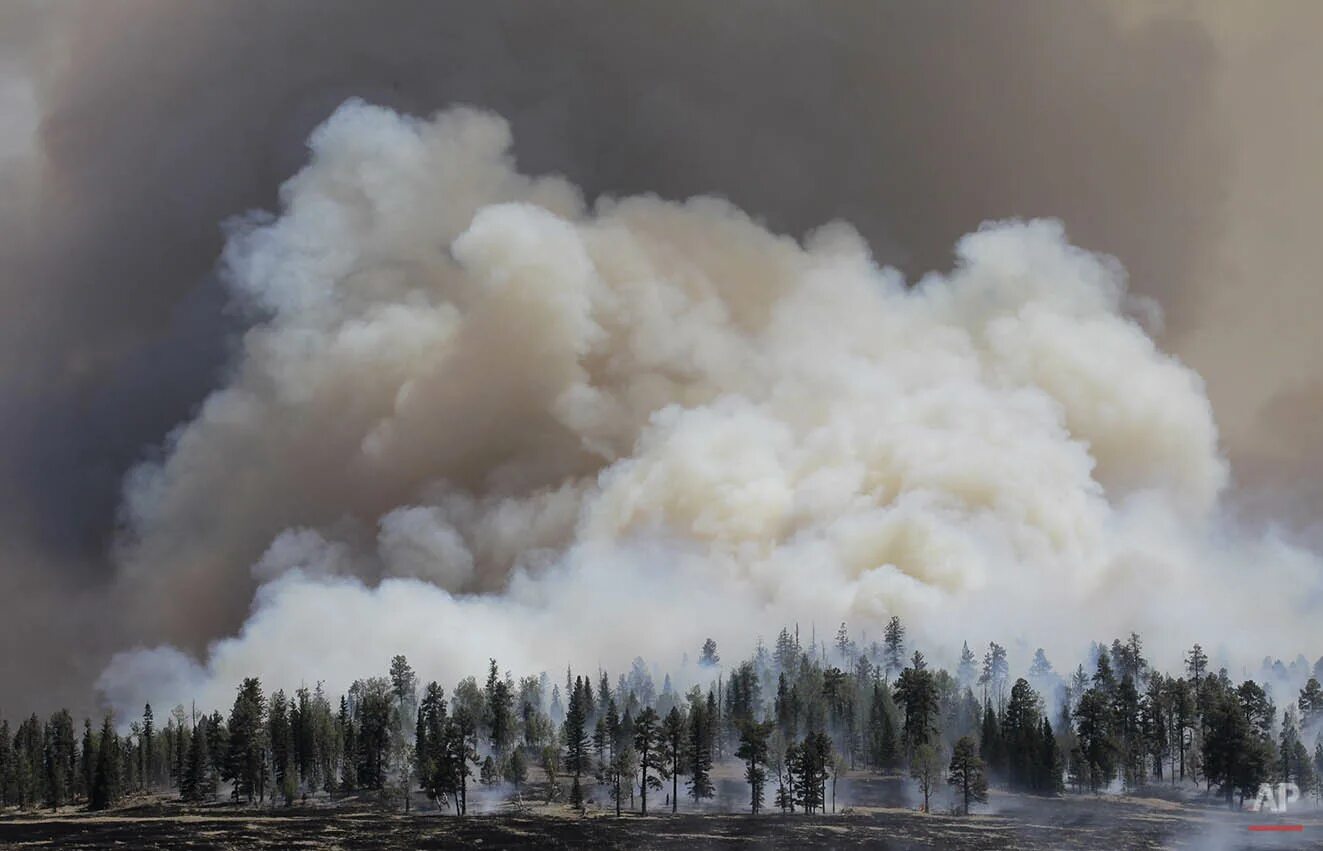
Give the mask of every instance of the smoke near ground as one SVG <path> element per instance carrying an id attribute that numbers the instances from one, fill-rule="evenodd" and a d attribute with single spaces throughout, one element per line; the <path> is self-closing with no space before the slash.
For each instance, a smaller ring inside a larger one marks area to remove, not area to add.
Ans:
<path id="1" fill-rule="evenodd" d="M 647 196 L 589 200 L 563 178 L 531 178 L 516 171 L 508 125 L 492 114 L 457 109 L 424 121 L 352 100 L 312 135 L 310 164 L 282 188 L 280 217 L 255 216 L 233 226 L 221 271 L 244 310 L 254 317 L 229 379 L 170 440 L 163 458 L 128 477 L 123 600 L 154 635 L 187 635 L 201 618 L 254 605 L 238 636 L 213 645 L 202 668 L 168 647 L 116 656 L 100 685 L 124 709 L 155 695 L 220 705 L 245 672 L 275 683 L 322 675 L 334 691 L 403 651 L 422 669 L 454 681 L 493 655 L 516 671 L 556 670 L 565 662 L 623 670 L 636 653 L 672 665 L 710 634 L 733 645 L 797 620 L 875 624 L 901 612 L 931 653 L 954 655 L 961 639 L 1007 635 L 1067 652 L 1114 632 L 1141 631 L 1160 654 L 1174 656 L 1187 639 L 1172 624 L 1217 624 L 1240 661 L 1309 643 L 1323 592 L 1323 564 L 1276 539 L 1235 535 L 1217 509 L 1229 475 L 1200 378 L 1157 348 L 1134 318 L 1119 264 L 1071 246 L 1056 221 L 991 223 L 957 243 L 955 270 L 911 283 L 877 264 L 856 229 L 835 221 L 797 241 L 774 234 L 725 201 L 700 197 L 679 204 Z M 1244 584 L 1294 589 L 1288 606 L 1247 610 Z M 197 605 L 155 606 L 160 596 Z"/>
<path id="2" fill-rule="evenodd" d="M 1136 293 L 1158 299 L 1166 321 L 1136 307 L 1148 330 L 1205 376 L 1237 478 L 1254 485 L 1254 514 L 1309 524 L 1316 476 L 1301 462 L 1318 443 L 1305 424 L 1317 399 L 1311 280 L 1317 120 L 1311 4 L 1281 4 L 1249 14 L 1230 4 L 1147 6 L 1092 4 L 667 3 L 607 8 L 597 3 L 175 3 L 129 0 L 112 3 L 5 3 L 0 18 L 0 386 L 6 413 L 0 421 L 0 640 L 29 650 L 0 658 L 7 710 L 80 704 L 113 649 L 168 641 L 195 655 L 241 627 L 258 583 L 282 575 L 277 553 L 249 572 L 274 539 L 290 554 L 311 540 L 217 500 L 199 531 L 237 541 L 232 529 L 265 529 L 210 582 L 146 581 L 211 570 L 201 562 L 147 566 L 146 549 L 184 528 L 136 541 L 145 524 L 123 504 L 124 478 L 179 422 L 203 422 L 196 409 L 217 387 L 233 387 L 251 358 L 245 333 L 272 308 L 250 297 L 239 311 L 214 271 L 227 217 L 277 206 L 276 187 L 304 163 L 306 135 L 350 95 L 422 116 L 459 102 L 489 108 L 510 119 L 521 169 L 531 174 L 561 172 L 585 194 L 725 195 L 775 232 L 797 235 L 837 217 L 854 223 L 880 260 L 900 264 L 910 278 L 952 265 L 951 246 L 987 218 L 1050 216 L 1064 220 L 1074 243 L 1121 257 Z M 398 496 L 397 470 L 354 473 L 368 483 L 334 518 L 308 521 L 357 575 L 428 573 L 432 551 L 451 552 L 464 513 L 487 516 L 488 479 L 505 466 L 495 451 L 460 470 L 435 456 L 430 428 L 409 419 L 425 466 L 446 469 L 453 493 Z M 556 454 L 551 447 L 517 446 L 518 454 L 557 457 L 530 481 L 589 480 L 625 429 Z M 513 556 L 484 554 L 470 550 L 435 580 L 485 592 L 499 589 Z M 590 497 L 569 491 L 532 507 L 550 539 Z M 316 463 L 289 482 L 314 489 L 333 473 Z M 378 519 L 396 507 L 413 507 L 386 524 Z M 279 498 L 319 504 L 311 491 Z M 457 533 L 429 532 L 441 516 Z M 489 425 L 444 423 L 444 432 Z M 673 562 L 674 540 L 656 559 Z M 534 421 L 529 435 L 555 432 Z"/>

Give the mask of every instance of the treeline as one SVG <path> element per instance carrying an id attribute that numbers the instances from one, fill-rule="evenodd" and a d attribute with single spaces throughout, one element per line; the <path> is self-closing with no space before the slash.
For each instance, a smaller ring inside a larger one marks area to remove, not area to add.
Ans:
<path id="1" fill-rule="evenodd" d="M 953 672 L 929 666 L 922 652 L 907 647 L 904 624 L 893 617 L 880 640 L 861 647 L 842 624 L 831 645 L 784 628 L 770 647 L 760 641 L 750 658 L 725 666 L 710 638 L 699 651 L 697 683 L 680 692 L 666 674 L 659 688 L 642 658 L 613 681 L 607 672 L 567 672 L 554 684 L 547 673 L 515 679 L 492 659 L 483 681 L 467 676 L 448 692 L 434 680 L 423 685 L 403 655 L 393 658 L 387 675 L 359 680 L 333 702 L 320 685 L 267 695 L 256 677 L 243 680 L 228 713 L 198 714 L 179 705 L 159 727 L 149 705 L 123 736 L 108 715 L 97 729 L 86 719 L 80 738 L 67 710 L 11 726 L 0 720 L 0 806 L 110 808 L 126 793 L 170 791 L 186 801 L 230 800 L 287 805 L 309 796 L 375 795 L 407 808 L 417 792 L 458 815 L 466 815 L 472 787 L 503 787 L 507 797 L 530 795 L 580 808 L 599 795 L 617 811 L 647 811 L 661 796 L 668 808 L 701 807 L 716 794 L 712 767 L 728 760 L 742 763 L 750 809 L 813 813 L 835 808 L 838 781 L 855 771 L 908 774 L 916 782 L 926 810 L 937 790 L 949 787 L 962 810 L 986 799 L 989 783 L 1030 794 L 1088 793 L 1119 785 L 1126 792 L 1161 782 L 1215 792 L 1230 804 L 1254 796 L 1262 783 L 1293 782 L 1306 795 L 1323 796 L 1323 660 L 1280 711 L 1269 689 L 1251 679 L 1235 685 L 1224 669 L 1213 673 L 1199 644 L 1187 652 L 1183 669 L 1171 675 L 1152 669 L 1138 635 L 1093 647 L 1089 660 L 1062 678 L 1039 649 L 1024 676 L 1011 681 L 1007 651 L 994 641 L 980 657 L 966 645 Z"/>

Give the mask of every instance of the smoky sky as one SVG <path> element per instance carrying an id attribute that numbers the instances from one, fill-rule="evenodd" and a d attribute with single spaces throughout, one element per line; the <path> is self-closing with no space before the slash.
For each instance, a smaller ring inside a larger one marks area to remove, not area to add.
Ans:
<path id="1" fill-rule="evenodd" d="M 226 373 L 227 352 L 250 319 L 231 310 L 213 270 L 228 217 L 276 205 L 278 186 L 302 164 L 308 132 L 351 95 L 421 116 L 458 102 L 493 109 L 511 121 L 521 170 L 562 173 L 590 193 L 719 194 L 793 235 L 838 217 L 855 222 L 880 257 L 914 275 L 950 264 L 952 240 L 990 218 L 1056 216 L 1076 243 L 1120 257 L 1137 291 L 1163 304 L 1168 335 L 1205 320 L 1199 259 L 1224 235 L 1230 156 L 1216 107 L 1217 46 L 1203 22 L 1173 13 L 1130 20 L 1111 6 L 1089 3 L 906 3 L 746 0 L 618 4 L 606 2 L 172 2 L 88 0 L 46 9 L 17 4 L 0 12 L 0 74 L 28 76 L 36 86 L 36 156 L 15 167 L 0 212 L 0 399 L 0 525 L 6 540 L 0 644 L 40 644 L 41 656 L 7 651 L 0 660 L 0 706 L 35 707 L 57 698 L 78 706 L 103 656 L 132 631 L 97 609 L 97 592 L 113 578 L 112 548 L 124 471 L 153 452 Z M 217 636 L 211 628 L 179 639 L 195 651 Z M 244 617 L 240 610 L 223 613 L 229 629 Z"/>

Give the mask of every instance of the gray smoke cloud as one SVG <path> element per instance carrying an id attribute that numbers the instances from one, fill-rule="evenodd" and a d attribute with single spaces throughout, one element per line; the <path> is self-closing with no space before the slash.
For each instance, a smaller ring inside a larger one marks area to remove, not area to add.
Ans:
<path id="1" fill-rule="evenodd" d="M 119 709 L 157 696 L 222 704 L 244 670 L 281 683 L 319 673 L 335 691 L 403 651 L 429 675 L 453 682 L 494 653 L 517 671 L 557 670 L 563 661 L 621 671 L 637 653 L 672 666 L 710 634 L 737 650 L 797 619 L 878 629 L 894 612 L 911 619 L 911 637 L 938 659 L 954 657 L 960 638 L 1002 636 L 1068 654 L 1110 630 L 1148 634 L 1150 653 L 1174 661 L 1187 638 L 1168 629 L 1174 611 L 1180 623 L 1218 624 L 1219 653 L 1242 662 L 1312 641 L 1323 594 L 1323 560 L 1273 537 L 1241 534 L 1218 509 L 1229 476 L 1201 379 L 1158 349 L 1135 320 L 1118 263 L 1071 246 L 1055 221 L 990 223 L 957 243 L 955 270 L 908 284 L 895 269 L 878 267 L 860 234 L 845 222 L 827 223 L 798 242 L 772 233 L 720 198 L 604 197 L 591 204 L 563 177 L 528 178 L 515 169 L 508 125 L 493 114 L 454 109 L 423 121 L 351 99 L 311 136 L 311 163 L 282 187 L 280 216 L 259 215 L 233 227 L 221 268 L 237 299 L 255 316 L 228 380 L 171 439 L 162 460 L 141 465 L 127 480 L 121 604 L 158 634 L 178 633 L 201 606 L 159 606 L 160 598 L 253 604 L 239 634 L 212 645 L 201 665 L 169 645 L 117 654 L 99 684 Z M 1289 605 L 1245 608 L 1248 563 L 1258 584 L 1292 591 Z"/>
<path id="2" fill-rule="evenodd" d="M 1065 220 L 1075 243 L 1122 257 L 1138 294 L 1155 296 L 1166 309 L 1167 344 L 1190 354 L 1210 382 L 1214 405 L 1252 420 L 1232 434 L 1260 436 L 1244 386 L 1278 386 L 1277 377 L 1250 381 L 1256 350 L 1224 369 L 1207 336 L 1240 324 L 1240 311 L 1205 296 L 1237 194 L 1238 137 L 1228 104 L 1249 101 L 1264 74 L 1243 73 L 1240 94 L 1219 74 L 1268 43 L 1297 58 L 1311 54 L 1282 40 L 1310 9 L 1281 6 L 1250 34 L 1232 11 L 1174 6 L 1159 13 L 1095 4 L 670 3 L 621 7 L 594 3 L 122 3 L 6 4 L 0 69 L 5 115 L 0 251 L 5 456 L 0 467 L 0 523 L 5 534 L 3 639 L 42 635 L 42 658 L 5 658 L 6 706 L 76 698 L 104 663 L 106 648 L 165 640 L 196 653 L 243 622 L 260 577 L 248 574 L 247 552 L 223 569 L 229 581 L 182 598 L 142 582 L 128 623 L 106 616 L 102 595 L 127 583 L 109 556 L 124 475 L 236 370 L 235 345 L 255 314 L 233 309 L 212 270 L 224 242 L 219 222 L 250 209 L 276 207 L 275 188 L 302 164 L 307 134 L 349 95 L 422 116 L 457 102 L 490 108 L 510 119 L 520 168 L 530 174 L 561 172 L 586 193 L 723 194 L 779 232 L 798 233 L 835 218 L 853 221 L 879 257 L 913 273 L 949 266 L 954 240 L 989 217 L 1052 215 Z M 444 531 L 416 540 L 429 516 L 415 511 L 393 520 L 382 546 L 428 553 L 455 543 Z M 477 556 L 448 568 L 485 591 L 493 581 Z M 484 455 L 457 476 L 465 487 L 484 479 L 500 461 Z M 313 469 L 285 498 L 297 502 L 323 473 Z M 216 517 L 239 525 L 244 505 L 216 505 Z M 1261 97 L 1255 103 L 1265 127 L 1281 117 Z M 1290 293 L 1300 289 L 1295 278 L 1267 275 Z M 396 559 L 424 572 L 429 556 Z"/>

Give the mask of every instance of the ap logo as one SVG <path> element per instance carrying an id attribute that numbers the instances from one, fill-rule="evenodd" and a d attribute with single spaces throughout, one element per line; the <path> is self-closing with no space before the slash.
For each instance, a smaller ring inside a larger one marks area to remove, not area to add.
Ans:
<path id="1" fill-rule="evenodd" d="M 1262 811 L 1278 813 L 1285 813 L 1290 805 L 1300 798 L 1300 789 L 1294 782 L 1277 783 L 1275 788 L 1270 784 L 1265 783 L 1260 785 L 1255 799 L 1247 804 L 1247 808 L 1251 811 Z"/>

